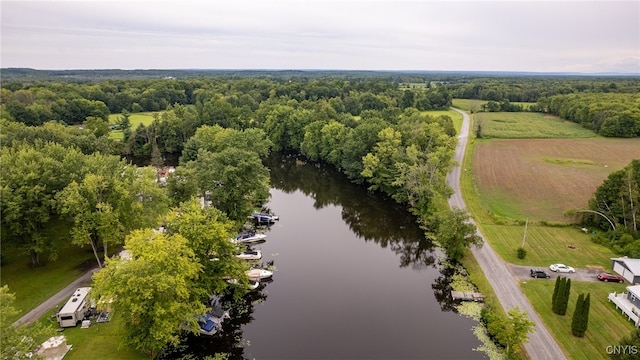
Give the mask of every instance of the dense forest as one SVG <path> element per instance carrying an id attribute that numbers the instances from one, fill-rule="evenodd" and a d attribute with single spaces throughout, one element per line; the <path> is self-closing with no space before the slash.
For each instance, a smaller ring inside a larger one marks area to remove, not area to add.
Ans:
<path id="1" fill-rule="evenodd" d="M 465 211 L 445 206 L 451 190 L 446 183 L 457 141 L 451 117 L 427 115 L 425 110 L 446 110 L 457 97 L 488 100 L 490 105 L 478 111 L 519 111 L 517 101 L 536 102 L 528 110 L 554 113 L 606 136 L 640 136 L 640 112 L 637 107 L 640 78 L 596 78 L 516 77 L 474 78 L 470 75 L 356 72 L 269 72 L 254 76 L 224 72 L 215 76 L 198 72 L 116 71 L 41 72 L 26 70 L 13 70 L 2 74 L 0 133 L 2 168 L 0 175 L 2 249 L 19 249 L 38 267 L 43 256 L 54 260 L 62 241 L 92 249 L 98 265 L 110 264 L 96 276 L 96 293 L 124 299 L 120 306 L 154 298 L 159 308 L 175 306 L 176 312 L 199 311 L 206 294 L 218 293 L 230 286 L 224 279 L 232 275 L 246 286 L 245 266 L 233 255 L 239 250 L 228 241 L 252 212 L 262 206 L 269 196 L 269 171 L 262 162 L 271 151 L 291 153 L 303 160 L 332 164 L 354 182 L 406 205 L 415 215 L 426 234 L 439 244 L 453 261 L 461 259 L 466 246 L 479 241 Z M 593 211 L 612 213 L 618 226 L 616 236 L 626 239 L 618 250 L 633 254 L 637 252 L 638 164 L 634 162 L 625 171 L 613 174 L 594 197 Z M 151 352 L 177 339 L 178 321 L 187 321 L 192 331 L 197 325 L 191 320 L 177 317 L 174 322 L 163 324 L 163 336 L 150 343 L 144 336 L 160 325 L 151 320 L 143 325 L 127 324 L 129 346 Z M 151 272 L 180 285 L 151 294 L 124 286 L 142 280 Z M 124 246 L 132 251 L 135 263 L 107 258 L 111 250 Z M 162 183 L 157 168 L 164 167 L 169 156 L 177 159 L 175 172 Z M 142 112 L 153 112 L 153 122 L 132 127 L 131 117 Z M 160 318 L 147 310 L 122 307 L 120 311 L 133 317 Z M 587 219 L 597 226 L 606 226 L 596 217 Z M 154 166 L 138 167 L 130 160 Z M 166 233 L 150 231 L 162 225 Z"/>

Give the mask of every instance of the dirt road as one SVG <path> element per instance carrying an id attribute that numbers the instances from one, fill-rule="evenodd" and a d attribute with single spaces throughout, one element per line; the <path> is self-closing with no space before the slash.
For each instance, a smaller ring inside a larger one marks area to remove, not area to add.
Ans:
<path id="1" fill-rule="evenodd" d="M 86 286 L 90 284 L 92 275 L 98 269 L 92 269 L 81 277 L 76 280 L 47 300 L 42 303 L 12 324 L 15 326 L 22 324 L 29 324 L 35 321 L 47 313 L 52 311 L 56 306 L 58 304 L 69 299 L 69 298 L 78 287 Z"/>
<path id="2" fill-rule="evenodd" d="M 534 332 L 530 333 L 528 343 L 524 346 L 531 359 L 550 359 L 557 360 L 566 359 L 566 357 L 523 293 L 514 277 L 504 275 L 509 274 L 509 269 L 503 260 L 499 258 L 495 252 L 486 241 L 482 247 L 471 247 L 472 253 L 480 265 L 486 277 L 493 288 L 500 303 L 506 311 L 518 307 L 527 313 L 530 319 L 536 323 Z M 449 206 L 465 209 L 466 207 L 461 195 L 460 186 L 460 180 L 461 166 L 456 166 L 447 177 L 448 184 L 454 189 L 455 193 L 449 200 Z M 470 120 L 468 114 L 462 111 L 454 109 L 463 115 L 463 124 L 458 139 L 458 143 L 454 157 L 458 164 L 462 163 L 469 134 Z M 485 239 L 484 235 L 478 230 L 478 235 Z"/>

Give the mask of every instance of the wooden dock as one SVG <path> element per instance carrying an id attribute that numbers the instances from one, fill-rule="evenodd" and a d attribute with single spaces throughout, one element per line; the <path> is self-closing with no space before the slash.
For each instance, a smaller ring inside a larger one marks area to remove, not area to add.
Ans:
<path id="1" fill-rule="evenodd" d="M 470 301 L 479 302 L 484 302 L 485 298 L 483 294 L 474 292 L 473 292 L 451 291 L 451 295 L 454 300 Z"/>

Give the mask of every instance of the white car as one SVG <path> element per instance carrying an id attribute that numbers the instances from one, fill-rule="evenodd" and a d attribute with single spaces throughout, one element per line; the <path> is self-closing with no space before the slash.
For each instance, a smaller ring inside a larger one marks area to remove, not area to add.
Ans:
<path id="1" fill-rule="evenodd" d="M 565 273 L 574 273 L 575 271 L 576 270 L 572 267 L 562 264 L 553 264 L 549 266 L 550 271 Z"/>

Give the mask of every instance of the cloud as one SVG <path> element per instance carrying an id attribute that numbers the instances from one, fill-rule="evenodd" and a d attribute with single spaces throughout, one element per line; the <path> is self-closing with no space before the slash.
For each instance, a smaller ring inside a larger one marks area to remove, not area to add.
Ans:
<path id="1" fill-rule="evenodd" d="M 563 1 L 551 2 L 529 1 L 351 1 L 318 0 L 314 1 L 274 0 L 251 1 L 115 1 L 2 1 L 2 66 L 48 68 L 245 68 L 485 70 L 538 71 L 582 71 L 578 70 L 640 72 L 640 3 L 635 1 Z"/>

